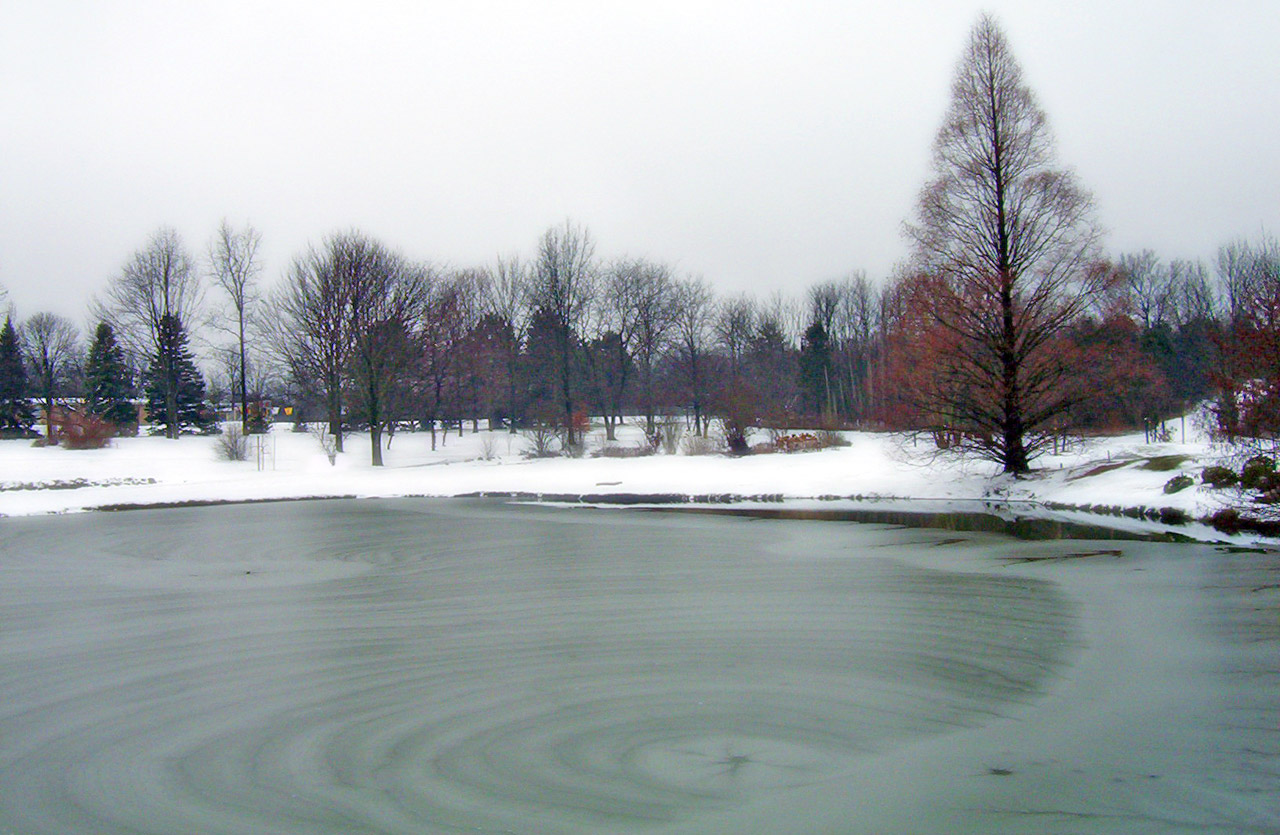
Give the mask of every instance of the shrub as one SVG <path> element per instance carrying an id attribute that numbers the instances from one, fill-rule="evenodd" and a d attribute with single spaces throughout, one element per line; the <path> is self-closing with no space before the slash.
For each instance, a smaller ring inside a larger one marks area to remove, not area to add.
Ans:
<path id="1" fill-rule="evenodd" d="M 725 442 L 730 453 L 737 455 L 745 455 L 751 452 L 747 437 L 748 425 L 739 421 L 727 419 L 724 422 L 724 432 Z"/>
<path id="2" fill-rule="evenodd" d="M 1240 531 L 1242 526 L 1242 521 L 1240 511 L 1234 508 L 1222 508 L 1213 513 L 1208 521 L 1215 529 L 1227 533 L 1235 533 Z"/>
<path id="3" fill-rule="evenodd" d="M 847 447 L 851 445 L 850 441 L 847 439 L 843 433 L 832 430 L 825 429 L 817 431 L 816 435 L 820 448 L 826 448 Z"/>
<path id="4" fill-rule="evenodd" d="M 1202 482 L 1214 488 L 1223 488 L 1231 486 L 1239 480 L 1239 476 L 1229 467 L 1218 465 L 1205 467 L 1201 474 Z"/>
<path id="5" fill-rule="evenodd" d="M 656 427 L 656 441 L 651 441 L 656 446 L 660 445 L 665 455 L 674 455 L 680 450 L 680 443 L 685 431 L 683 423 L 677 416 L 668 415 L 663 417 Z"/>
<path id="6" fill-rule="evenodd" d="M 626 446 L 615 444 L 607 444 L 596 453 L 597 457 L 624 459 L 629 458 L 646 457 L 656 454 L 656 449 L 648 443 L 639 443 L 634 445 Z"/>
<path id="7" fill-rule="evenodd" d="M 1275 487 L 1275 460 L 1266 455 L 1257 455 L 1247 460 L 1242 469 L 1240 477 L 1241 487 L 1252 490 L 1267 490 Z"/>
<path id="8" fill-rule="evenodd" d="M 1188 514 L 1182 509 L 1171 507 L 1165 507 L 1160 509 L 1159 514 L 1159 519 L 1161 523 L 1168 525 L 1181 525 L 1186 524 L 1189 520 Z"/>
<path id="9" fill-rule="evenodd" d="M 112 437 L 116 435 L 118 427 L 113 423 L 97 416 L 68 411 L 59 423 L 59 430 L 64 448 L 73 450 L 98 449 L 108 446 Z"/>
<path id="10" fill-rule="evenodd" d="M 243 433 L 239 424 L 233 424 L 226 427 L 222 434 L 217 437 L 214 444 L 216 453 L 219 459 L 229 461 L 247 461 L 249 448 L 248 437 Z"/>
<path id="11" fill-rule="evenodd" d="M 1269 488 L 1267 491 L 1262 493 L 1255 498 L 1255 502 L 1262 504 L 1273 505 L 1280 504 L 1280 486 Z"/>
<path id="12" fill-rule="evenodd" d="M 744 384 L 733 388 L 726 394 L 721 405 L 723 433 L 729 452 L 735 455 L 749 454 L 751 450 L 747 438 L 751 426 L 758 424 L 758 409 L 759 397 L 753 388 Z"/>
<path id="13" fill-rule="evenodd" d="M 311 432 L 316 439 L 321 449 L 326 455 L 331 466 L 336 465 L 337 449 L 337 441 L 334 435 L 328 431 L 328 425 L 324 423 L 317 423 L 312 425 Z"/>
<path id="14" fill-rule="evenodd" d="M 1141 466 L 1141 468 L 1153 471 L 1164 472 L 1175 470 L 1188 460 L 1188 455 L 1170 455 L 1158 456 L 1147 459 Z"/>
<path id="15" fill-rule="evenodd" d="M 823 448 L 817 436 L 810 433 L 797 433 L 795 434 L 781 434 L 776 437 L 773 444 L 777 450 L 786 453 L 817 450 Z"/>
<path id="16" fill-rule="evenodd" d="M 1163 489 L 1164 493 L 1169 494 L 1176 493 L 1191 486 L 1194 482 L 1193 477 L 1183 474 L 1181 474 L 1172 478 L 1165 484 Z"/>
<path id="17" fill-rule="evenodd" d="M 534 420 L 522 433 L 531 445 L 527 457 L 540 458 L 555 456 L 562 448 L 563 443 L 561 430 L 554 422 L 541 420 Z"/>
<path id="18" fill-rule="evenodd" d="M 682 444 L 685 454 L 692 456 L 716 454 L 723 451 L 723 447 L 721 443 L 712 438 L 693 434 L 685 437 Z"/>

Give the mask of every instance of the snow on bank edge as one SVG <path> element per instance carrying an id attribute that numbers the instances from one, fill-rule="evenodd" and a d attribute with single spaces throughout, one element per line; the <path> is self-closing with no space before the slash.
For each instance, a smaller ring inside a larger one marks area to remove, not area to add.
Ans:
<path id="1" fill-rule="evenodd" d="M 526 439 L 500 431 L 438 437 L 433 451 L 430 433 L 397 434 L 384 454 L 385 468 L 371 467 L 368 435 L 349 435 L 345 450 L 332 466 L 313 436 L 278 425 L 244 463 L 219 460 L 211 437 L 185 437 L 176 441 L 146 436 L 116 439 L 107 449 L 82 451 L 35 447 L 26 441 L 0 441 L 0 516 L 51 514 L 127 506 L 344 497 L 459 496 L 485 493 L 554 498 L 644 497 L 755 498 L 801 506 L 819 500 L 826 506 L 834 499 L 908 500 L 921 503 L 975 502 L 1017 513 L 1056 512 L 1121 529 L 1170 530 L 1201 538 L 1227 538 L 1199 525 L 1195 531 L 1141 520 L 1094 516 L 1069 510 L 1088 507 L 1175 509 L 1196 520 L 1221 508 L 1226 499 L 1198 482 L 1201 468 L 1223 457 L 1205 437 L 1193 437 L 1182 443 L 1146 443 L 1142 434 L 1093 439 L 1037 461 L 1038 469 L 1025 480 L 1000 476 L 991 464 L 940 454 L 925 437 L 890 433 L 844 432 L 850 446 L 814 452 L 741 457 L 677 454 L 627 458 L 592 456 L 607 444 L 598 430 L 588 439 L 588 457 L 530 459 Z M 638 429 L 626 425 L 611 446 L 634 450 L 644 441 Z M 1189 475 L 1196 484 L 1174 494 L 1164 494 L 1164 484 L 1177 475 Z"/>

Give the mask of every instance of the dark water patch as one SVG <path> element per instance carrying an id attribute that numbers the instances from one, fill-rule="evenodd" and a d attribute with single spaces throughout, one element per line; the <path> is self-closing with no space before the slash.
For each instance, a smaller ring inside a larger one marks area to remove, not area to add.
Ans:
<path id="1" fill-rule="evenodd" d="M 1007 562 L 1016 563 L 1048 562 L 1103 557 L 1119 558 L 1123 556 L 1123 549 L 1098 549 L 1089 551 L 1041 556 L 1022 556 L 1005 558 Z"/>
<path id="2" fill-rule="evenodd" d="M 92 510 L 111 513 L 130 511 L 224 506 L 229 505 L 246 505 L 335 500 L 351 500 L 357 498 L 353 494 L 312 497 L 307 496 L 289 497 L 245 498 L 223 499 L 198 499 L 136 503 L 117 503 L 94 506 Z"/>
<path id="3" fill-rule="evenodd" d="M 1175 543 L 1197 543 L 1205 540 L 1174 531 L 1137 531 L 1104 523 L 1108 515 L 1139 521 L 1181 526 L 1191 521 L 1185 513 L 1173 508 L 1156 509 L 1143 507 L 1104 509 L 1047 502 L 986 500 L 956 503 L 922 499 L 869 499 L 863 496 L 820 496 L 823 503 L 844 502 L 869 506 L 825 509 L 734 507 L 746 504 L 786 504 L 789 500 L 781 494 L 580 493 L 476 492 L 459 498 L 495 498 L 524 502 L 592 506 L 622 506 L 764 518 L 856 522 L 969 532 L 1005 534 L 1022 540 L 1107 539 Z M 1095 523 L 1053 515 L 1061 511 L 1086 514 L 1100 521 Z M 893 508 L 878 506 L 879 501 L 892 502 Z M 941 505 L 950 508 L 943 510 L 924 509 Z"/>
<path id="4" fill-rule="evenodd" d="M 990 513 L 971 511 L 917 511 L 863 508 L 821 509 L 727 508 L 693 507 L 687 508 L 663 508 L 664 512 L 676 511 L 762 518 L 848 522 L 893 525 L 903 527 L 939 529 L 949 531 L 1005 534 L 1023 540 L 1123 540 L 1157 542 L 1191 542 L 1195 540 L 1165 532 L 1139 532 L 1046 517 L 1018 516 L 1010 518 Z"/>

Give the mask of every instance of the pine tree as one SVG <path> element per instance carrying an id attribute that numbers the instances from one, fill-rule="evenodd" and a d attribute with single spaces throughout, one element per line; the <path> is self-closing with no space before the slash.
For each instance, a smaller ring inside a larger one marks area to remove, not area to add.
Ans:
<path id="1" fill-rule="evenodd" d="M 812 416 L 828 416 L 830 412 L 830 388 L 831 354 L 828 334 L 826 329 L 820 321 L 813 321 L 804 333 L 798 360 L 799 368 L 799 382 L 806 410 Z"/>
<path id="2" fill-rule="evenodd" d="M 116 341 L 113 328 L 108 323 L 100 323 L 97 329 L 85 368 L 85 383 L 88 413 L 106 420 L 120 427 L 136 427 L 137 414 L 129 399 L 130 389 L 130 376 L 124 360 L 123 350 Z"/>
<path id="3" fill-rule="evenodd" d="M 27 397 L 28 391 L 27 380 L 16 330 L 7 316 L 4 328 L 0 333 L 0 433 L 14 433 L 24 435 L 29 432 L 34 421 L 34 416 Z"/>
<path id="4" fill-rule="evenodd" d="M 212 419 L 204 410 L 205 385 L 187 346 L 187 336 L 180 320 L 174 316 L 164 316 L 159 325 L 159 347 L 144 375 L 144 387 L 147 400 L 147 411 L 153 423 L 163 426 L 165 437 L 177 438 L 185 427 L 206 430 L 212 426 Z"/>

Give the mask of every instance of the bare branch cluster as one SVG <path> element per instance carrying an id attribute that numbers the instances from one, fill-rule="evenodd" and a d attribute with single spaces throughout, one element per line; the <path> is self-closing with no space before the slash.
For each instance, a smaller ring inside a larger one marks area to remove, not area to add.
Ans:
<path id="1" fill-rule="evenodd" d="M 1055 360 L 1054 343 L 1076 319 L 1088 311 L 1103 286 L 1104 273 L 1096 268 L 1100 232 L 1093 219 L 1093 201 L 1069 171 L 1056 168 L 1047 124 L 1001 31 L 986 15 L 978 23 L 956 71 L 951 103 L 934 145 L 934 177 L 921 192 L 916 223 L 906 228 L 915 245 L 917 268 L 942 279 L 943 285 L 933 309 L 936 323 L 948 336 L 938 375 L 927 391 L 933 410 L 1011 472 L 1026 472 L 1046 427 L 1072 404 L 1062 383 L 1068 370 Z"/>

